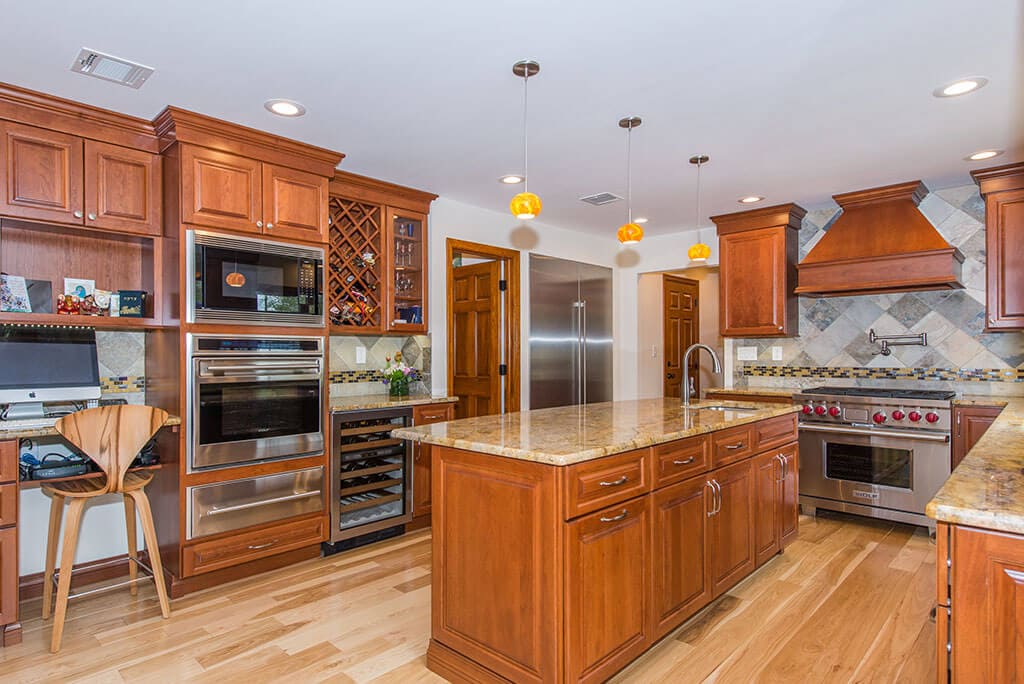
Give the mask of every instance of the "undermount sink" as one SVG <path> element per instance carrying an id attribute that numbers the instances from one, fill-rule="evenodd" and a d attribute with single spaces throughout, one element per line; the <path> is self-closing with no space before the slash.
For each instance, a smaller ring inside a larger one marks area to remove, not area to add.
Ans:
<path id="1" fill-rule="evenodd" d="M 727 411 L 746 412 L 756 412 L 760 409 L 719 405 L 711 405 L 705 406 L 688 407 L 695 410 Z"/>

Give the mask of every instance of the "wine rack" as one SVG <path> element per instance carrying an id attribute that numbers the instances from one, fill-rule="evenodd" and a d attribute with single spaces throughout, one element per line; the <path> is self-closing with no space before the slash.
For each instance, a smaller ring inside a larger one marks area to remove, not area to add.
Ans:
<path id="1" fill-rule="evenodd" d="M 343 333 L 374 333 L 383 331 L 383 307 L 384 295 L 382 253 L 384 241 L 384 210 L 381 206 L 332 195 L 329 200 L 330 225 L 327 287 L 328 291 L 328 315 L 332 330 Z"/>

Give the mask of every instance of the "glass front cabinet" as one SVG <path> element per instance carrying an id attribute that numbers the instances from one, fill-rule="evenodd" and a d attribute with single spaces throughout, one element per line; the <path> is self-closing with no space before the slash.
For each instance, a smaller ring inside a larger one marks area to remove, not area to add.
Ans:
<path id="1" fill-rule="evenodd" d="M 390 286 L 386 316 L 388 330 L 415 333 L 427 332 L 428 247 L 427 234 L 427 218 L 424 214 L 388 208 L 389 225 L 388 274 L 387 279 Z"/>

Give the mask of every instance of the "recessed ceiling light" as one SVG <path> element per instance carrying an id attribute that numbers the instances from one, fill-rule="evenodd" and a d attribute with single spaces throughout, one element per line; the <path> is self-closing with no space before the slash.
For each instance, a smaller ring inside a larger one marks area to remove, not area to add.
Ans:
<path id="1" fill-rule="evenodd" d="M 521 175 L 515 174 L 510 174 L 499 177 L 499 181 L 504 184 L 518 184 L 524 182 L 525 178 Z"/>
<path id="2" fill-rule="evenodd" d="M 645 217 L 637 217 L 633 219 L 633 222 L 639 224 L 646 224 L 649 220 Z"/>
<path id="3" fill-rule="evenodd" d="M 752 195 L 743 197 L 737 200 L 739 203 L 748 204 L 755 203 L 766 199 L 762 196 L 754 196 Z"/>
<path id="4" fill-rule="evenodd" d="M 276 98 L 266 101 L 264 105 L 267 110 L 277 115 L 287 117 L 297 117 L 306 114 L 306 108 L 300 103 L 292 100 Z"/>
<path id="5" fill-rule="evenodd" d="M 970 161 L 980 161 L 990 159 L 1003 154 L 1004 150 L 989 149 L 991 150 L 985 150 L 979 151 L 966 157 L 965 160 Z"/>
<path id="6" fill-rule="evenodd" d="M 933 91 L 933 95 L 940 98 L 960 96 L 980 89 L 988 83 L 988 79 L 980 76 L 969 77 L 971 78 L 960 79 L 939 87 Z"/>

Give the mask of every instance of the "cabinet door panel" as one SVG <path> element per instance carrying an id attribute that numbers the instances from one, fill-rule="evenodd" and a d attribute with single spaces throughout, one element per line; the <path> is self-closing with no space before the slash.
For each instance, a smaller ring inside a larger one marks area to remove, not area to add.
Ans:
<path id="1" fill-rule="evenodd" d="M 3 190 L 2 213 L 13 216 L 64 223 L 82 224 L 84 215 L 83 204 L 83 141 L 78 137 L 9 122 L 0 121 L 0 158 L 6 179 Z"/>
<path id="2" fill-rule="evenodd" d="M 991 330 L 1024 330 L 1024 189 L 991 194 L 987 199 L 987 233 L 986 237 L 988 262 L 987 303 L 987 327 Z"/>
<path id="3" fill-rule="evenodd" d="M 754 525 L 756 564 L 761 565 L 780 551 L 781 517 L 781 477 L 783 468 L 776 452 L 769 451 L 754 458 L 752 464 L 754 475 L 755 498 Z"/>
<path id="4" fill-rule="evenodd" d="M 85 141 L 85 169 L 86 225 L 159 236 L 161 230 L 161 157 L 151 153 L 93 141 Z"/>
<path id="5" fill-rule="evenodd" d="M 186 223 L 249 232 L 261 232 L 256 222 L 261 222 L 261 165 L 258 161 L 223 152 L 183 144 L 181 154 L 182 221 Z"/>
<path id="6" fill-rule="evenodd" d="M 17 548 L 17 527 L 0 528 L 0 632 L 3 632 L 2 626 L 18 621 L 18 598 L 19 582 Z"/>
<path id="7" fill-rule="evenodd" d="M 780 336 L 788 333 L 786 307 L 788 297 L 786 227 L 753 230 L 724 235 L 720 239 L 721 278 L 720 283 L 720 311 L 722 336 Z"/>
<path id="8" fill-rule="evenodd" d="M 956 406 L 954 410 L 953 418 L 954 424 L 951 468 L 955 469 L 967 454 L 980 439 L 1002 411 L 1002 407 L 976 406 Z"/>
<path id="9" fill-rule="evenodd" d="M 264 163 L 262 176 L 264 232 L 273 236 L 324 243 L 327 238 L 328 200 L 328 179 L 310 173 Z"/>
<path id="10" fill-rule="evenodd" d="M 566 529 L 566 627 L 568 638 L 566 665 L 568 681 L 598 682 L 605 680 L 640 654 L 650 642 L 648 626 L 649 602 L 649 565 L 650 497 L 641 497 L 622 504 L 612 506 L 567 524 Z"/>
<path id="11" fill-rule="evenodd" d="M 748 460 L 711 472 L 713 479 L 720 486 L 719 509 L 710 519 L 711 523 L 711 573 L 715 598 L 721 594 L 751 572 L 755 566 L 755 544 L 753 524 L 754 506 L 754 483 L 752 462 Z"/>
<path id="12" fill-rule="evenodd" d="M 797 538 L 799 531 L 799 468 L 798 445 L 794 443 L 783 448 L 780 453 L 784 460 L 785 465 L 781 483 L 780 515 L 781 523 L 781 529 L 780 544 L 782 549 Z"/>
<path id="13" fill-rule="evenodd" d="M 653 544 L 652 551 L 653 585 L 654 638 L 658 638 L 680 624 L 711 601 L 712 593 L 707 556 L 710 552 L 707 540 L 707 520 L 711 509 L 712 489 L 706 477 L 699 476 L 654 492 L 652 507 Z"/>

